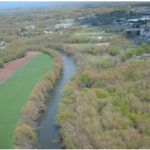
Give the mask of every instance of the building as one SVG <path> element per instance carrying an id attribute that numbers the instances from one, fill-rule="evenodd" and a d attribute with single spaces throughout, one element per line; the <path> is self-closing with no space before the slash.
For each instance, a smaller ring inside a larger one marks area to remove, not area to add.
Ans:
<path id="1" fill-rule="evenodd" d="M 139 29 L 126 29 L 125 31 L 125 35 L 130 38 L 140 36 L 141 32 L 141 30 Z"/>
<path id="2" fill-rule="evenodd" d="M 74 24 L 70 23 L 63 23 L 61 24 L 55 24 L 55 29 L 66 29 L 72 26 Z"/>
<path id="3" fill-rule="evenodd" d="M 150 18 L 146 16 L 146 17 L 139 18 L 133 19 L 129 19 L 128 18 L 127 23 L 133 27 L 138 28 L 142 25 L 146 25 L 150 20 Z"/>

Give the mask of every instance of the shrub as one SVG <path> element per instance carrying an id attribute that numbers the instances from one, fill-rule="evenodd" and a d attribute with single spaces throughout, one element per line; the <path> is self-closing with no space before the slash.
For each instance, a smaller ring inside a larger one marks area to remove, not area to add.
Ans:
<path id="1" fill-rule="evenodd" d="M 112 67 L 111 66 L 109 62 L 110 61 L 104 61 L 100 63 L 100 66 L 105 69 Z"/>
<path id="2" fill-rule="evenodd" d="M 144 101 L 149 102 L 150 102 L 150 94 L 149 93 L 144 96 Z"/>
<path id="3" fill-rule="evenodd" d="M 2 68 L 4 63 L 0 58 L 0 68 Z"/>
<path id="4" fill-rule="evenodd" d="M 119 51 L 117 48 L 112 48 L 114 49 L 109 50 L 109 54 L 112 56 L 114 56 L 118 55 Z"/>
<path id="5" fill-rule="evenodd" d="M 24 50 L 20 50 L 20 52 L 18 54 L 18 58 L 24 57 L 26 55 L 26 51 Z"/>
<path id="6" fill-rule="evenodd" d="M 32 148 L 34 147 L 30 145 L 33 145 L 35 143 L 37 136 L 35 132 L 33 131 L 31 127 L 25 124 L 22 125 L 18 126 L 17 127 L 15 133 L 15 139 L 17 148 Z"/>
<path id="7" fill-rule="evenodd" d="M 126 49 L 125 54 L 127 57 L 128 58 L 130 58 L 134 55 L 136 55 L 136 50 L 127 50 Z"/>
<path id="8" fill-rule="evenodd" d="M 150 45 L 146 43 L 142 43 L 137 49 L 137 53 L 140 54 L 144 53 L 145 52 L 150 53 Z"/>
<path id="9" fill-rule="evenodd" d="M 83 87 L 90 87 L 92 85 L 92 81 L 88 76 L 83 74 L 83 76 L 82 74 L 78 80 L 78 84 Z"/>
<path id="10" fill-rule="evenodd" d="M 57 122 L 60 123 L 62 123 L 60 122 L 65 120 L 63 119 L 72 119 L 74 115 L 73 116 L 73 112 L 74 111 L 70 110 L 70 108 L 63 108 L 65 109 L 61 109 L 60 112 L 60 113 L 57 117 Z"/>

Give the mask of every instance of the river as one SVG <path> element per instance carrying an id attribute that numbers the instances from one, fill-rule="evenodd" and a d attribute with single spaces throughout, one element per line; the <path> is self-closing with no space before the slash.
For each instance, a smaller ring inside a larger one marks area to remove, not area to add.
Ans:
<path id="1" fill-rule="evenodd" d="M 63 65 L 63 70 L 61 76 L 53 90 L 50 94 L 48 102 L 46 111 L 45 111 L 43 116 L 40 122 L 40 127 L 38 135 L 38 148 L 43 149 L 61 149 L 61 143 L 55 141 L 60 141 L 60 137 L 59 128 L 56 124 L 56 117 L 58 109 L 58 105 L 62 97 L 62 90 L 65 86 L 69 80 L 71 76 L 75 73 L 76 69 L 76 65 L 72 58 L 68 56 L 62 52 L 60 52 L 62 56 L 64 62 Z"/>

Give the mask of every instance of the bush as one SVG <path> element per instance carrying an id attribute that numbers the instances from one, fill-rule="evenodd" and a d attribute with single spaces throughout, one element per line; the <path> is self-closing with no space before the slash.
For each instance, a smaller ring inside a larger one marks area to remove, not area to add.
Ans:
<path id="1" fill-rule="evenodd" d="M 57 122 L 60 123 L 62 123 L 60 122 L 65 120 L 63 119 L 72 119 L 74 115 L 72 110 L 71 110 L 68 108 L 63 108 L 65 109 L 61 109 L 60 112 L 61 112 L 57 117 Z"/>
<path id="2" fill-rule="evenodd" d="M 110 61 L 104 61 L 100 63 L 100 66 L 105 69 L 112 67 L 111 66 L 109 62 Z"/>
<path id="3" fill-rule="evenodd" d="M 20 52 L 18 54 L 18 58 L 22 58 L 22 57 L 26 56 L 26 51 L 24 50 L 20 50 Z"/>
<path id="4" fill-rule="evenodd" d="M 137 53 L 140 54 L 145 53 L 143 52 L 150 53 L 150 45 L 146 43 L 142 43 L 137 49 Z"/>
<path id="5" fill-rule="evenodd" d="M 15 139 L 17 148 L 19 145 L 19 148 L 33 148 L 33 146 L 30 146 L 34 144 L 37 138 L 37 134 L 33 131 L 31 127 L 25 124 L 18 126 L 17 127 L 15 133 Z"/>
<path id="6" fill-rule="evenodd" d="M 80 76 L 78 80 L 78 84 L 82 87 L 91 87 L 93 83 L 93 80 L 87 75 L 84 74 Z"/>
<path id="7" fill-rule="evenodd" d="M 127 50 L 126 49 L 125 54 L 127 57 L 127 58 L 131 58 L 132 56 L 137 54 L 136 50 Z"/>
<path id="8" fill-rule="evenodd" d="M 2 68 L 4 63 L 0 58 L 0 68 Z"/>
<path id="9" fill-rule="evenodd" d="M 86 43 L 90 42 L 90 38 L 88 38 L 84 36 L 74 36 L 76 37 L 72 37 L 71 41 L 72 39 L 72 43 Z"/>
<path id="10" fill-rule="evenodd" d="M 109 54 L 112 56 L 114 56 L 118 55 L 119 51 L 117 48 L 112 48 L 114 49 L 109 50 Z"/>

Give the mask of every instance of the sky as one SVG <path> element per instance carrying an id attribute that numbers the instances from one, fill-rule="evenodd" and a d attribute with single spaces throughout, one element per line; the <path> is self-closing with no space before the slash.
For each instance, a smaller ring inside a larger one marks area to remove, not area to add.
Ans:
<path id="1" fill-rule="evenodd" d="M 2 2 L 1 0 L 0 4 L 0 8 L 1 10 L 4 9 L 11 9 L 16 8 L 27 7 L 30 6 L 28 7 L 33 6 L 38 6 L 47 4 L 56 5 L 62 4 L 64 2 Z"/>

